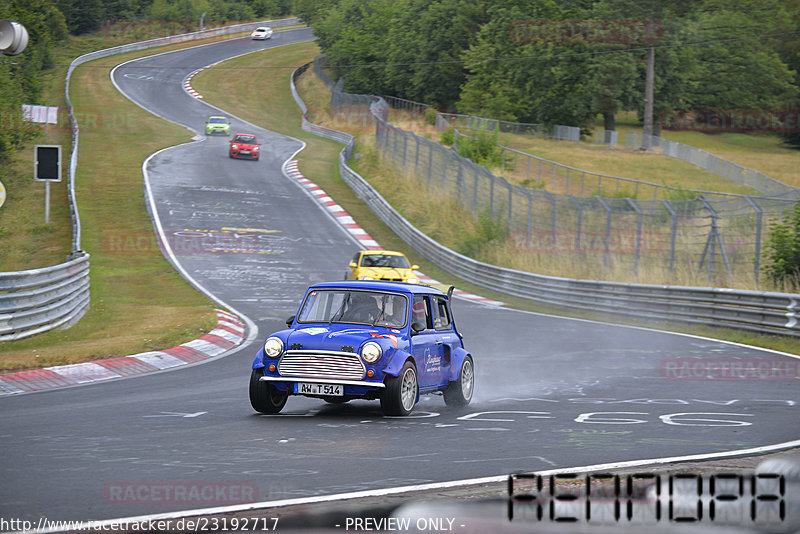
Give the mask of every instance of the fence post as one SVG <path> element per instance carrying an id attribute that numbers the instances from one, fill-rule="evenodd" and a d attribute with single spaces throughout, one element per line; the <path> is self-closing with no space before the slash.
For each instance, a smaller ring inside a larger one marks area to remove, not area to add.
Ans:
<path id="1" fill-rule="evenodd" d="M 513 191 L 513 187 L 510 183 L 506 182 L 508 189 L 508 226 L 510 231 L 512 225 L 512 221 Z"/>
<path id="2" fill-rule="evenodd" d="M 489 172 L 490 182 L 490 193 L 489 210 L 490 208 L 489 215 L 492 220 L 493 218 L 493 206 L 494 196 L 495 178 L 493 174 Z"/>
<path id="3" fill-rule="evenodd" d="M 532 242 L 533 222 L 533 193 L 526 188 L 522 188 L 522 190 L 527 197 L 528 201 L 527 233 L 526 245 L 530 250 Z"/>
<path id="4" fill-rule="evenodd" d="M 480 176 L 479 175 L 480 171 L 479 167 L 475 164 L 475 172 L 473 190 L 473 199 L 472 206 L 473 212 L 477 212 L 477 204 L 478 188 Z"/>
<path id="5" fill-rule="evenodd" d="M 403 137 L 404 141 L 403 145 L 403 168 L 407 167 L 406 166 L 407 146 L 408 135 L 404 133 Z"/>
<path id="6" fill-rule="evenodd" d="M 420 143 L 420 137 L 415 135 L 416 146 L 415 153 L 415 161 L 414 165 L 415 173 L 418 166 L 419 159 Z"/>
<path id="7" fill-rule="evenodd" d="M 571 194 L 567 193 L 567 196 L 574 202 L 577 207 L 577 225 L 576 248 L 576 252 L 581 254 L 581 244 L 582 222 L 582 207 L 579 201 Z"/>
<path id="8" fill-rule="evenodd" d="M 555 250 L 556 232 L 556 202 L 554 196 L 546 190 L 542 189 L 542 193 L 550 200 L 551 204 L 551 251 Z"/>
<path id="9" fill-rule="evenodd" d="M 427 174 L 427 185 L 429 189 L 430 187 L 432 175 L 432 165 L 433 151 L 434 147 L 433 143 L 429 141 L 428 143 L 429 149 L 428 167 Z"/>
<path id="10" fill-rule="evenodd" d="M 763 209 L 754 202 L 750 196 L 745 196 L 746 201 L 751 205 L 756 212 L 756 234 L 755 238 L 754 263 L 754 280 L 757 284 L 759 280 L 760 260 L 760 253 L 761 237 L 763 221 Z"/>
<path id="11" fill-rule="evenodd" d="M 607 270 L 609 264 L 610 244 L 611 219 L 612 213 L 611 207 L 608 204 L 600 195 L 595 196 L 601 204 L 606 210 L 606 227 L 604 243 L 604 266 Z"/>
<path id="12" fill-rule="evenodd" d="M 707 254 L 710 249 L 710 258 L 707 265 L 708 276 L 710 281 L 713 274 L 713 269 L 712 265 L 715 255 L 715 249 L 718 244 L 728 276 L 732 275 L 730 266 L 719 229 L 718 222 L 718 214 L 703 196 L 697 197 L 702 203 L 705 208 L 711 214 L 711 229 L 708 236 L 699 267 L 700 269 L 706 260 Z"/>
<path id="13" fill-rule="evenodd" d="M 462 196 L 463 178 L 463 174 L 461 158 L 459 158 L 458 161 L 457 179 L 456 183 L 457 195 L 457 200 L 460 205 L 462 202 Z"/>
<path id="14" fill-rule="evenodd" d="M 635 251 L 635 260 L 634 273 L 638 278 L 638 270 L 640 258 L 641 244 L 641 240 L 643 217 L 643 213 L 634 200 L 630 198 L 626 198 L 627 202 L 633 207 L 637 214 L 637 229 Z"/>
<path id="15" fill-rule="evenodd" d="M 671 206 L 668 200 L 662 199 L 661 201 L 670 214 L 672 219 L 671 228 L 670 246 L 669 263 L 669 272 L 670 276 L 673 274 L 675 258 L 676 237 L 678 220 L 676 211 Z"/>
<path id="16" fill-rule="evenodd" d="M 444 190 L 445 188 L 447 177 L 448 155 L 449 155 L 447 150 L 445 150 L 444 153 L 443 165 L 442 178 L 442 189 Z"/>

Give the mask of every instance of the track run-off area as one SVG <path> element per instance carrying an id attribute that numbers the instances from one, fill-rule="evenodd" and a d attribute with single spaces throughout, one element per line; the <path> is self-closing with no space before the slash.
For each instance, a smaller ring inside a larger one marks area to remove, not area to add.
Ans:
<path id="1" fill-rule="evenodd" d="M 143 163 L 144 188 L 155 229 L 167 243 L 180 243 L 179 236 L 204 236 L 202 250 L 170 247 L 171 261 L 194 285 L 248 322 L 248 340 L 224 358 L 130 379 L 0 398 L 0 439 L 4 482 L 0 488 L 0 516 L 32 520 L 80 520 L 109 519 L 250 502 L 301 498 L 582 466 L 700 455 L 728 455 L 797 446 L 800 389 L 794 356 L 687 335 L 543 315 L 457 299 L 452 303 L 456 322 L 476 363 L 475 400 L 465 409 L 447 408 L 440 396 L 424 397 L 410 417 L 382 417 L 378 402 L 354 401 L 341 406 L 293 396 L 279 416 L 258 415 L 249 405 L 247 389 L 253 355 L 268 333 L 283 328 L 309 283 L 340 279 L 359 244 L 314 198 L 282 171 L 284 163 L 304 147 L 302 142 L 243 121 L 185 92 L 183 82 L 195 70 L 249 52 L 280 53 L 280 46 L 313 39 L 310 28 L 278 32 L 266 42 L 242 38 L 146 57 L 121 64 L 112 71 L 112 80 L 122 94 L 153 114 L 196 131 L 198 140 L 157 152 Z M 233 132 L 255 133 L 262 144 L 259 161 L 228 159 L 228 136 L 204 137 L 203 126 L 209 115 L 229 115 Z M 252 253 L 237 251 L 236 239 L 246 240 Z M 271 98 L 254 86 L 250 98 Z M 703 369 L 717 372 L 717 380 L 704 379 Z M 247 76 L 247 72 L 226 71 L 229 76 Z"/>

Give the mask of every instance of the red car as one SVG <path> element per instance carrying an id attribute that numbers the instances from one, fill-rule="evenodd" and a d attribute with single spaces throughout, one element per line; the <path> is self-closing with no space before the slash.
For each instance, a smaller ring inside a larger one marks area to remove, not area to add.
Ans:
<path id="1" fill-rule="evenodd" d="M 259 159 L 259 151 L 260 143 L 258 143 L 255 135 L 251 134 L 244 134 L 238 133 L 230 140 L 229 157 L 232 158 L 247 158 L 257 160 Z"/>

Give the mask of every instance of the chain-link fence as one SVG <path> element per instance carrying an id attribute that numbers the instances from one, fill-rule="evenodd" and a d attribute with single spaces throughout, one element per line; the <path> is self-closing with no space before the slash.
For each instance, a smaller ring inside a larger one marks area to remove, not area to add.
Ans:
<path id="1" fill-rule="evenodd" d="M 331 82 L 332 93 L 331 115 L 346 113 L 349 120 L 373 121 L 376 126 L 376 145 L 383 156 L 400 170 L 399 175 L 413 180 L 431 194 L 438 193 L 453 198 L 480 217 L 488 217 L 503 227 L 513 243 L 513 254 L 534 257 L 548 256 L 558 262 L 575 260 L 594 269 L 598 273 L 623 270 L 639 275 L 642 271 L 674 273 L 678 271 L 706 275 L 712 283 L 726 274 L 745 280 L 758 280 L 761 255 L 769 220 L 788 211 L 794 203 L 794 198 L 729 195 L 710 192 L 691 198 L 662 198 L 657 189 L 670 190 L 662 185 L 590 173 L 533 157 L 523 161 L 519 152 L 505 149 L 502 165 L 506 172 L 522 170 L 548 185 L 554 180 L 568 184 L 561 193 L 548 191 L 544 186 L 533 188 L 516 185 L 463 157 L 456 151 L 394 126 L 386 121 L 389 103 L 380 97 L 348 94 Z M 615 192 L 625 193 L 627 187 L 634 188 L 631 197 L 621 197 L 614 194 L 591 195 L 588 182 L 616 179 Z M 424 112 L 425 105 L 404 102 L 405 109 Z M 652 187 L 655 192 L 643 192 L 644 187 Z M 315 61 L 315 73 L 323 72 Z"/>
<path id="2" fill-rule="evenodd" d="M 595 260 L 599 269 L 622 268 L 637 273 L 644 269 L 666 269 L 671 273 L 680 268 L 704 272 L 711 278 L 723 272 L 757 279 L 765 227 L 768 216 L 784 212 L 792 206 L 792 200 L 763 197 L 733 196 L 679 200 L 656 199 L 642 200 L 551 193 L 544 189 L 530 189 L 513 184 L 441 145 L 378 120 L 376 130 L 376 144 L 383 155 L 403 171 L 402 175 L 414 177 L 428 189 L 453 197 L 477 214 L 483 214 L 503 224 L 513 241 L 518 254 L 556 254 L 561 257 L 574 256 L 584 261 Z"/>

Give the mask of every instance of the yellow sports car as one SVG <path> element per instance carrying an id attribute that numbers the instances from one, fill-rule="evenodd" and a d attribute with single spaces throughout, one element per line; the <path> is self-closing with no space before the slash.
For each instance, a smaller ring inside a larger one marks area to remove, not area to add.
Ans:
<path id="1" fill-rule="evenodd" d="M 419 283 L 417 276 L 413 271 L 420 268 L 416 265 L 410 265 L 407 259 L 402 253 L 382 250 L 362 250 L 357 252 L 349 266 L 351 271 L 348 275 L 348 279 L 355 280 L 377 280 L 405 282 L 415 284 Z"/>

